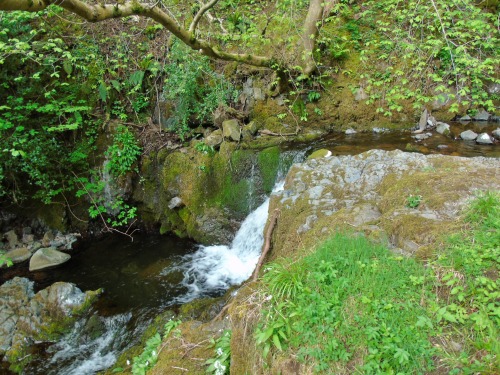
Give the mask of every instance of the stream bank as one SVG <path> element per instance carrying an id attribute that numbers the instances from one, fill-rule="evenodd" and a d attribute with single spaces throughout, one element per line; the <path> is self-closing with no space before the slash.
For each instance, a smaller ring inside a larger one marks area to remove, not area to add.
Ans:
<path id="1" fill-rule="evenodd" d="M 478 157 L 470 158 L 420 154 L 395 151 L 372 150 L 355 156 L 344 156 L 313 159 L 293 166 L 286 179 L 284 190 L 272 195 L 270 210 L 276 208 L 281 211 L 273 236 L 273 247 L 268 260 L 298 259 L 311 252 L 318 243 L 336 231 L 361 233 L 374 241 L 386 244 L 396 256 L 430 259 L 437 253 L 445 237 L 461 229 L 461 223 L 459 219 L 468 203 L 481 191 L 500 190 L 500 159 Z M 231 373 L 238 374 L 250 373 L 255 374 L 279 373 L 302 374 L 307 372 L 307 367 L 293 359 L 280 357 L 279 351 L 265 365 L 261 356 L 261 347 L 256 345 L 254 333 L 267 297 L 264 286 L 259 282 L 247 283 L 234 294 L 222 317 L 231 330 Z M 157 374 L 168 372 L 174 374 L 185 373 L 178 366 L 193 374 L 202 374 L 206 370 L 194 356 L 187 356 L 178 348 L 159 355 L 158 364 L 152 371 Z M 179 340 L 187 346 L 205 342 L 220 335 L 213 333 L 220 321 L 197 322 L 187 321 L 179 327 Z M 418 204 L 410 205 L 408 200 L 418 196 Z"/>

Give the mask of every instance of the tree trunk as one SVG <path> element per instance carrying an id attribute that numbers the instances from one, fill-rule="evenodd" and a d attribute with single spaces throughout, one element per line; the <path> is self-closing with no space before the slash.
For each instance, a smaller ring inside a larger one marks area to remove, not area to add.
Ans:
<path id="1" fill-rule="evenodd" d="M 319 32 L 319 22 L 322 20 L 325 0 L 311 0 L 306 18 L 304 22 L 302 39 L 303 43 L 304 55 L 303 75 L 310 76 L 317 70 L 317 65 L 314 59 L 314 51 L 316 47 L 316 43 Z"/>

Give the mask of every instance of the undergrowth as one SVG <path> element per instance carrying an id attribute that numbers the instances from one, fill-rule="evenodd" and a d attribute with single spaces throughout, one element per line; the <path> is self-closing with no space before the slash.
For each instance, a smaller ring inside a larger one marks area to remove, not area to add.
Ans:
<path id="1" fill-rule="evenodd" d="M 400 373 L 419 374 L 443 370 L 448 373 L 498 373 L 499 365 L 500 282 L 498 278 L 500 253 L 500 193 L 488 193 L 476 198 L 465 216 L 466 231 L 452 237 L 431 263 L 424 264 L 414 259 L 395 256 L 384 246 L 372 243 L 362 236 L 336 234 L 320 246 L 314 253 L 290 265 L 279 263 L 269 265 L 263 278 L 269 301 L 255 333 L 255 338 L 267 362 L 280 355 L 293 356 L 317 372 L 354 373 Z"/>

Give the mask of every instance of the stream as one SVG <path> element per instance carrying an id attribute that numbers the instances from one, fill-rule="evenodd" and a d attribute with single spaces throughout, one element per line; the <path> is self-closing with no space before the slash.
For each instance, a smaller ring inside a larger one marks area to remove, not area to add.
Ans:
<path id="1" fill-rule="evenodd" d="M 57 343 L 35 345 L 34 350 L 40 357 L 29 364 L 24 373 L 32 375 L 70 374 L 79 375 L 91 374 L 112 366 L 121 352 L 133 345 L 153 319 L 162 312 L 198 298 L 221 295 L 231 286 L 244 282 L 251 275 L 258 260 L 263 242 L 263 231 L 268 215 L 269 197 L 260 197 L 256 204 L 262 203 L 244 221 L 230 246 L 200 246 L 190 241 L 168 236 L 137 235 L 132 242 L 124 236 L 109 237 L 81 246 L 64 266 L 48 271 L 29 273 L 25 267 L 15 267 L 0 271 L 0 284 L 16 276 L 27 277 L 35 281 L 36 292 L 58 281 L 75 283 L 82 291 L 103 288 L 104 293 L 96 304 L 92 315 L 79 321 L 70 333 Z M 289 166 L 304 159 L 305 155 L 315 149 L 328 148 L 334 155 L 357 154 L 374 148 L 410 150 L 425 153 L 440 153 L 454 155 L 500 157 L 500 146 L 483 146 L 470 142 L 459 141 L 437 134 L 427 140 L 416 142 L 409 132 L 384 132 L 382 133 L 334 134 L 312 143 L 288 145 L 283 153 L 283 166 L 277 180 L 283 179 Z M 96 336 L 89 333 L 92 325 L 102 333 Z M 497 124 L 488 124 L 489 128 L 496 128 Z"/>

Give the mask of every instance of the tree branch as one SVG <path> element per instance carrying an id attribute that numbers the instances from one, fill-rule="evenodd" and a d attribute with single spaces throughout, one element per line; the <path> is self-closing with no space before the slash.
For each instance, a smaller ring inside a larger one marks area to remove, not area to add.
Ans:
<path id="1" fill-rule="evenodd" d="M 57 5 L 91 22 L 98 22 L 114 18 L 119 18 L 136 15 L 152 19 L 163 26 L 189 47 L 209 57 L 227 61 L 234 61 L 260 67 L 275 69 L 277 66 L 274 59 L 269 57 L 250 54 L 242 54 L 225 52 L 220 50 L 215 46 L 202 39 L 198 39 L 190 30 L 187 30 L 181 26 L 170 16 L 157 6 L 158 3 L 140 3 L 136 1 L 128 1 L 122 4 L 105 4 L 91 5 L 79 0 L 0 0 L 0 11 L 5 10 L 9 11 L 16 10 L 33 12 L 43 10 L 52 5 Z M 196 19 L 200 17 L 219 0 L 214 0 L 202 7 L 193 21 L 190 28 L 195 29 L 198 22 Z"/>
<path id="2" fill-rule="evenodd" d="M 194 33 L 199 22 L 202 16 L 218 2 L 220 0 L 213 0 L 208 3 L 202 6 L 195 16 L 189 28 L 189 32 L 193 34 L 195 34 Z"/>

